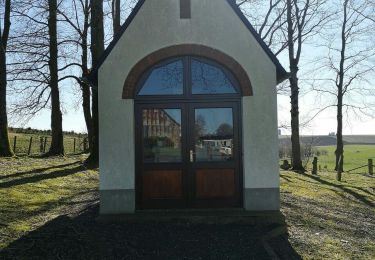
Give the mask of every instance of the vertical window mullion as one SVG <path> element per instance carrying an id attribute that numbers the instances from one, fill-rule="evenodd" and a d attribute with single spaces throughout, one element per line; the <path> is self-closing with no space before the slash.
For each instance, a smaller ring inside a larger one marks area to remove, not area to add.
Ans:
<path id="1" fill-rule="evenodd" d="M 187 90 L 186 94 L 187 92 L 187 97 L 190 98 L 192 97 L 192 81 L 191 64 L 191 57 L 189 56 L 187 56 L 187 68 L 186 66 L 187 72 L 186 70 L 187 74 L 187 78 L 186 76 L 187 84 L 187 89 L 185 90 Z"/>

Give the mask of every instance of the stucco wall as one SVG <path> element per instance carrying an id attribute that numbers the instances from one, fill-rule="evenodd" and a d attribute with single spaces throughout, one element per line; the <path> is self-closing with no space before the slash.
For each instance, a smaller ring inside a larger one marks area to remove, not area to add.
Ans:
<path id="1" fill-rule="evenodd" d="M 203 45 L 217 49 L 232 57 L 240 63 L 247 72 L 252 83 L 254 96 L 243 98 L 244 161 L 245 171 L 244 182 L 245 188 L 279 187 L 277 161 L 277 111 L 275 86 L 276 82 L 276 68 L 242 22 L 229 5 L 226 0 L 192 0 L 192 19 L 179 19 L 179 0 L 147 0 L 123 36 L 99 70 L 100 159 L 100 190 L 134 189 L 134 122 L 133 101 L 121 99 L 123 85 L 130 70 L 142 58 L 159 49 L 173 45 L 190 43 Z"/>

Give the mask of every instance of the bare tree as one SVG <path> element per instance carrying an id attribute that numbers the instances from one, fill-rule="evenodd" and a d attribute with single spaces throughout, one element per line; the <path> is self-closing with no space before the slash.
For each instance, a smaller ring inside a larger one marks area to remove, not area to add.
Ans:
<path id="1" fill-rule="evenodd" d="M 374 23 L 375 23 L 375 0 L 364 0 L 363 4 L 365 4 L 366 8 L 366 10 L 362 10 L 359 8 L 354 7 L 354 9 L 352 9 L 363 17 Z"/>
<path id="2" fill-rule="evenodd" d="M 62 120 L 62 116 L 59 84 L 63 79 L 59 79 L 59 75 L 65 68 L 59 69 L 59 65 L 64 63 L 65 55 L 59 55 L 59 48 L 63 43 L 58 42 L 57 10 L 58 4 L 57 0 L 40 1 L 34 0 L 16 0 L 17 4 L 14 8 L 13 13 L 14 20 L 17 25 L 10 39 L 9 52 L 11 58 L 8 64 L 9 68 L 9 77 L 8 82 L 13 93 L 17 97 L 15 102 L 11 106 L 11 113 L 25 120 L 29 119 L 45 108 L 51 108 L 51 128 L 52 136 L 50 149 L 44 156 L 60 155 L 64 154 Z"/>
<path id="3" fill-rule="evenodd" d="M 10 28 L 11 24 L 10 18 L 11 8 L 11 0 L 5 0 L 4 4 L 4 27 L 2 30 L 1 21 L 0 22 L 0 157 L 5 157 L 12 156 L 13 154 L 9 141 L 8 130 L 8 125 L 6 101 L 7 87 L 7 73 L 6 52 L 9 35 Z"/>
<path id="4" fill-rule="evenodd" d="M 49 106 L 51 97 L 50 89 L 49 52 L 50 45 L 49 40 L 48 17 L 49 19 L 48 3 L 45 1 L 24 1 L 18 0 L 16 6 L 13 6 L 13 18 L 15 25 L 12 35 L 10 36 L 8 50 L 10 58 L 8 62 L 8 83 L 12 95 L 17 97 L 12 103 L 10 107 L 10 112 L 12 117 L 16 117 L 20 121 L 26 121 L 34 116 Z"/>
<path id="5" fill-rule="evenodd" d="M 372 14 L 369 2 L 364 1 L 342 0 L 335 6 L 339 8 L 336 14 L 329 31 L 325 36 L 326 40 L 326 47 L 328 55 L 319 59 L 325 61 L 319 64 L 323 65 L 319 72 L 322 80 L 319 85 L 313 87 L 314 90 L 324 95 L 328 95 L 333 97 L 332 103 L 325 107 L 335 107 L 337 115 L 337 141 L 335 154 L 336 158 L 335 170 L 339 173 L 343 172 L 344 158 L 343 123 L 344 113 L 348 114 L 351 111 L 358 115 L 362 114 L 371 116 L 375 110 L 375 89 L 371 87 L 375 65 L 371 60 L 375 55 L 375 49 L 373 46 L 373 36 L 374 25 L 369 18 Z M 341 181 L 341 174 L 338 174 L 337 179 Z"/>
<path id="6" fill-rule="evenodd" d="M 89 74 L 89 45 L 88 40 L 90 25 L 90 5 L 89 0 L 71 0 L 67 3 L 70 8 L 63 6 L 57 10 L 61 18 L 61 22 L 68 24 L 73 33 L 64 39 L 70 44 L 68 48 L 74 50 L 78 49 L 81 54 L 81 58 L 78 62 L 72 59 L 65 67 L 74 66 L 79 68 L 81 72 L 79 77 L 74 69 L 73 74 L 66 75 L 65 78 L 71 78 L 75 80 L 77 84 L 79 84 L 82 94 L 82 105 L 88 136 L 90 147 L 92 143 L 92 126 L 91 103 L 91 93 L 90 86 L 86 80 Z"/>
<path id="7" fill-rule="evenodd" d="M 287 37 L 285 35 L 284 30 L 287 22 L 286 17 L 286 4 L 285 0 L 237 0 L 237 4 L 245 15 L 251 22 L 257 32 L 264 42 L 272 49 L 276 56 L 278 55 L 288 47 L 287 41 Z"/>
<path id="8" fill-rule="evenodd" d="M 301 154 L 300 137 L 299 104 L 299 82 L 298 78 L 299 64 L 300 61 L 304 43 L 307 39 L 317 34 L 321 28 L 328 20 L 329 16 L 323 9 L 327 1 L 323 0 L 286 0 L 287 8 L 287 28 L 288 48 L 290 72 L 290 76 L 289 80 L 291 92 L 291 129 L 292 155 L 292 166 L 294 171 L 303 171 L 305 170 L 302 164 Z"/>
<path id="9" fill-rule="evenodd" d="M 95 69 L 98 64 L 99 64 L 99 60 L 104 51 L 104 21 L 103 8 L 103 0 L 91 0 L 91 47 L 92 65 Z M 97 84 L 95 84 L 92 89 L 92 107 L 93 129 L 93 136 L 92 140 L 91 153 L 86 162 L 89 165 L 94 166 L 98 165 L 99 159 L 99 126 L 98 103 L 98 93 Z"/>

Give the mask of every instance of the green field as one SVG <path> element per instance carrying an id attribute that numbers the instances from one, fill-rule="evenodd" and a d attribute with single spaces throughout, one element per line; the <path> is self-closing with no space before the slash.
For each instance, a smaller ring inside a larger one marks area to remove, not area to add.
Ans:
<path id="1" fill-rule="evenodd" d="M 30 155 L 37 155 L 41 154 L 40 149 L 41 143 L 40 138 L 43 137 L 43 138 L 47 137 L 47 139 L 45 151 L 47 152 L 50 146 L 51 142 L 51 136 L 47 135 L 35 134 L 13 133 L 10 133 L 10 142 L 13 150 L 14 148 L 14 138 L 16 135 L 16 149 L 15 151 L 16 155 L 27 155 L 31 136 L 32 138 L 31 152 Z M 64 146 L 66 154 L 76 154 L 84 152 L 84 146 L 83 141 L 85 136 L 80 136 L 64 135 Z M 76 139 L 76 148 L 74 152 L 74 139 Z M 42 143 L 44 144 L 44 140 Z"/>
<path id="2" fill-rule="evenodd" d="M 375 164 L 375 145 L 346 145 L 344 148 L 344 172 L 358 167 L 363 166 L 368 164 L 368 159 L 373 159 Z M 326 167 L 328 171 L 333 171 L 335 167 L 335 153 L 336 146 L 327 146 L 325 147 L 317 147 L 318 151 L 322 154 L 323 151 L 323 155 L 318 156 L 318 165 L 321 165 L 322 169 Z M 359 169 L 351 172 L 356 173 L 367 173 L 368 169 L 366 168 Z"/>
<path id="3" fill-rule="evenodd" d="M 346 172 L 350 171 L 350 173 L 368 173 L 368 167 L 365 167 L 351 171 L 352 169 L 367 165 L 369 159 L 373 159 L 375 165 L 375 145 L 344 145 L 344 171 Z M 335 168 L 335 146 L 318 146 L 313 148 L 314 155 L 310 157 L 303 158 L 303 164 L 308 171 L 312 170 L 312 165 L 313 157 L 316 156 L 318 157 L 318 165 L 321 171 L 329 172 L 333 172 Z M 291 159 L 289 158 L 280 159 L 280 165 L 282 164 L 284 159 L 288 160 L 290 163 Z"/>

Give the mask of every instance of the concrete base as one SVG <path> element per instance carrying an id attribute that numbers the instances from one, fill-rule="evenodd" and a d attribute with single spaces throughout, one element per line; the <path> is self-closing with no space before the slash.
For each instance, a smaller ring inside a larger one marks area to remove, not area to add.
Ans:
<path id="1" fill-rule="evenodd" d="M 126 214 L 130 213 L 134 213 L 136 208 L 135 203 L 135 190 L 131 189 L 125 190 L 100 190 L 100 214 L 105 215 Z M 249 188 L 244 190 L 244 209 L 247 211 L 280 211 L 280 193 L 279 188 L 255 188 L 249 189 Z"/>
<path id="2" fill-rule="evenodd" d="M 245 210 L 250 211 L 280 211 L 280 192 L 279 188 L 248 188 L 244 190 L 244 206 Z"/>
<path id="3" fill-rule="evenodd" d="M 100 214 L 118 214 L 135 213 L 135 190 L 131 189 L 125 190 L 100 190 Z"/>

